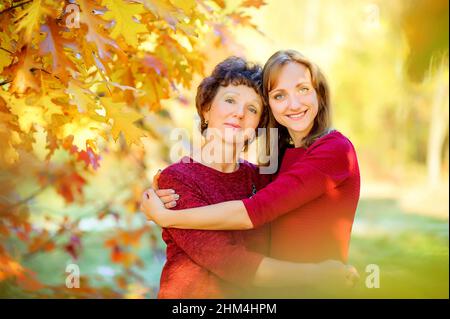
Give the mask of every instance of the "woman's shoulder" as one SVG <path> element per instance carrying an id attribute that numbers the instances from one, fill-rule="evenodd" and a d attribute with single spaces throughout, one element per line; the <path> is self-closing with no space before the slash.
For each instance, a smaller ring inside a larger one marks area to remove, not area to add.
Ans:
<path id="1" fill-rule="evenodd" d="M 189 184 L 195 174 L 195 165 L 190 158 L 186 156 L 182 158 L 178 161 L 168 166 L 161 171 L 160 180 L 174 180 L 181 181 L 184 183 Z"/>
<path id="2" fill-rule="evenodd" d="M 339 131 L 335 130 L 331 130 L 331 131 L 319 138 L 309 147 L 307 151 L 312 152 L 310 151 L 324 150 L 336 152 L 345 152 L 353 151 L 354 149 L 353 145 L 349 138 L 347 137 Z"/>

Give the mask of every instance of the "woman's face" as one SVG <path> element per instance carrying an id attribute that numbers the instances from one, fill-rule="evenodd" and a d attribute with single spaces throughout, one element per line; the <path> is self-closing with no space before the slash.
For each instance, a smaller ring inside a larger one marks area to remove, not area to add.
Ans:
<path id="1" fill-rule="evenodd" d="M 312 83 L 310 70 L 304 65 L 299 63 L 289 62 L 281 68 L 277 78 L 276 78 L 274 87 L 269 93 L 269 104 L 272 112 L 278 123 L 286 127 L 294 141 L 299 141 L 309 133 L 313 126 L 315 118 L 318 112 L 318 98 Z"/>
<path id="2" fill-rule="evenodd" d="M 260 96 L 256 93 L 254 89 L 244 85 L 238 85 L 236 86 L 231 84 L 225 87 L 220 86 L 212 102 L 209 110 L 203 114 L 205 119 L 208 123 L 208 135 L 213 131 L 214 135 L 219 134 L 224 142 L 230 144 L 235 144 L 237 140 L 242 142 L 250 138 L 255 131 L 260 120 L 262 112 L 262 101 Z"/>

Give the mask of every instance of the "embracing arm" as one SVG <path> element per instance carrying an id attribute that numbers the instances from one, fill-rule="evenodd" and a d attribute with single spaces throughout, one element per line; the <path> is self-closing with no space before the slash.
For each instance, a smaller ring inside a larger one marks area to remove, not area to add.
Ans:
<path id="1" fill-rule="evenodd" d="M 167 209 L 161 208 L 161 213 L 155 218 L 155 222 L 162 227 L 166 227 L 184 229 L 222 230 L 243 230 L 252 229 L 253 225 L 245 207 L 241 200 L 235 200 L 217 204 L 180 210 L 176 211 L 172 211 Z M 154 197 L 153 200 L 159 201 L 158 197 Z M 156 196 L 153 192 L 152 196 Z"/>
<path id="2" fill-rule="evenodd" d="M 266 257 L 264 255 L 247 250 L 242 237 L 234 238 L 231 232 L 188 230 L 170 228 L 165 230 L 169 233 L 173 241 L 196 263 L 225 280 L 240 286 L 246 286 L 250 285 L 262 287 L 297 286 L 307 284 L 317 284 L 324 275 L 332 275 L 342 281 L 345 279 L 345 266 L 339 262 L 335 262 L 331 268 L 329 263 L 311 264 L 296 263 L 278 260 Z M 202 205 L 206 204 L 201 195 L 197 193 L 195 189 L 186 184 L 181 180 L 187 180 L 177 176 L 171 171 L 163 175 L 161 182 L 162 187 L 178 187 L 181 197 L 178 208 Z M 190 208 L 184 210 L 188 216 Z"/>
<path id="3" fill-rule="evenodd" d="M 312 146 L 301 160 L 295 163 L 287 170 L 279 174 L 275 180 L 259 191 L 251 198 L 240 201 L 230 201 L 208 206 L 174 212 L 166 209 L 151 189 L 147 195 L 148 199 L 144 198 L 143 202 L 148 201 L 149 208 L 148 216 L 158 224 L 165 227 L 213 230 L 237 230 L 254 228 L 269 222 L 319 197 L 331 189 L 335 188 L 348 178 L 351 168 L 354 149 L 348 140 L 329 141 L 325 139 Z"/>
<path id="4" fill-rule="evenodd" d="M 278 287 L 301 286 L 306 285 L 318 288 L 324 285 L 327 289 L 332 288 L 337 288 L 352 287 L 358 282 L 360 277 L 358 271 L 352 265 L 344 265 L 342 262 L 334 260 L 328 260 L 318 263 L 296 263 L 265 257 L 261 262 L 253 279 L 252 284 L 257 287 Z"/>

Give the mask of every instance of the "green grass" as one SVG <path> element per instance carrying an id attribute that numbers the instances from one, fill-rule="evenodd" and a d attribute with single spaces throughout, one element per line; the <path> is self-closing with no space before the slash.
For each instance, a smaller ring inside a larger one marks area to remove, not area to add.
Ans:
<path id="1" fill-rule="evenodd" d="M 378 298 L 449 298 L 449 264 L 448 253 L 449 249 L 448 222 L 430 217 L 409 214 L 403 213 L 394 200 L 362 200 L 359 205 L 354 225 L 350 251 L 350 262 L 359 270 L 361 277 L 361 283 L 349 297 Z M 366 278 L 369 274 L 364 271 L 368 264 L 378 264 L 380 271 L 380 287 L 368 289 L 365 284 Z"/>

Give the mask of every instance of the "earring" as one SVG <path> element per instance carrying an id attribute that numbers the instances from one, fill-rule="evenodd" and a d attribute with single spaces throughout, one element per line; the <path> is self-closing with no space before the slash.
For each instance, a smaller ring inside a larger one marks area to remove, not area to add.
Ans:
<path id="1" fill-rule="evenodd" d="M 204 120 L 206 121 L 202 121 L 200 127 L 202 131 L 205 131 L 208 127 L 208 121 Z"/>

